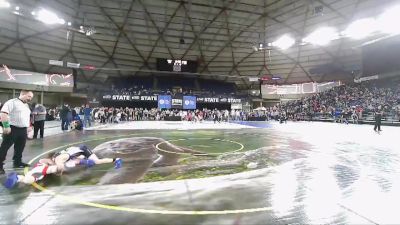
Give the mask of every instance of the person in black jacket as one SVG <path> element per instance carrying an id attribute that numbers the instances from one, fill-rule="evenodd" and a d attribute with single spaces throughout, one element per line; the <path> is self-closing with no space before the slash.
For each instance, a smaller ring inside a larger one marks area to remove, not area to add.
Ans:
<path id="1" fill-rule="evenodd" d="M 67 104 L 64 104 L 62 107 L 62 109 L 60 111 L 61 127 L 63 131 L 66 130 L 68 130 L 69 121 L 68 120 L 68 114 L 70 111 L 70 110 Z"/>
<path id="2" fill-rule="evenodd" d="M 382 114 L 383 114 L 380 107 L 375 111 L 374 115 L 375 119 L 374 131 L 376 132 L 380 132 L 381 130 L 381 124 Z"/>

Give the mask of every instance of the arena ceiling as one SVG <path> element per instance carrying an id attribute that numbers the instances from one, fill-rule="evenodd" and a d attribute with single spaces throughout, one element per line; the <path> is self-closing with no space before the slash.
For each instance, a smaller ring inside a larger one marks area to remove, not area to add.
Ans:
<path id="1" fill-rule="evenodd" d="M 300 44 L 299 40 L 321 26 L 331 26 L 343 31 L 355 19 L 376 16 L 395 3 L 395 0 L 222 0 L 78 0 L 7 0 L 11 6 L 7 8 L 0 8 L 0 63 L 18 69 L 48 73 L 70 73 L 71 69 L 49 65 L 49 59 L 60 60 L 94 66 L 102 69 L 92 70 L 78 69 L 78 81 L 88 83 L 103 82 L 109 77 L 149 75 L 156 73 L 156 58 L 192 60 L 199 62 L 198 72 L 196 76 L 233 82 L 243 87 L 248 87 L 252 84 L 248 78 L 272 75 L 282 78 L 273 82 L 282 83 L 317 82 L 341 79 L 351 79 L 361 67 L 361 58 L 360 45 L 368 40 L 355 40 L 348 38 L 340 38 L 325 46 L 306 44 Z M 48 25 L 36 20 L 30 12 L 44 8 L 52 11 L 65 20 L 65 24 Z M 268 47 L 263 50 L 253 50 L 261 43 L 265 45 L 274 41 L 285 34 L 289 35 L 297 40 L 295 45 L 285 50 L 274 47 Z M 95 32 L 89 36 L 80 31 L 80 25 Z M 70 27 L 67 22 L 72 22 Z"/>

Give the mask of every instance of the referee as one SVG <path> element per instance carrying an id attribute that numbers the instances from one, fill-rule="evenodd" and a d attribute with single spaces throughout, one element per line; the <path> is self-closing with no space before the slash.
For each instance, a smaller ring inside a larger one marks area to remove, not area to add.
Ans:
<path id="1" fill-rule="evenodd" d="M 24 149 L 26 143 L 27 135 L 27 128 L 30 127 L 30 117 L 31 111 L 28 104 L 33 98 L 33 91 L 22 90 L 18 98 L 11 99 L 6 102 L 1 109 L 0 116 L 2 122 L 3 128 L 3 140 L 0 147 L 0 174 L 5 174 L 4 168 L 3 168 L 7 153 L 8 149 L 14 144 L 14 148 L 13 165 L 14 168 L 22 168 L 29 165 L 22 162 L 22 153 Z"/>

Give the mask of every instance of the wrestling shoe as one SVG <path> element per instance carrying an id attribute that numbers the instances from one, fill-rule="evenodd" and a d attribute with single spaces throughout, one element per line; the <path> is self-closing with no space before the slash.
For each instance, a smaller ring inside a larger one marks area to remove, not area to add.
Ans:
<path id="1" fill-rule="evenodd" d="M 115 162 L 114 163 L 115 166 L 113 167 L 116 169 L 118 169 L 122 167 L 122 164 L 123 162 L 121 158 L 116 158 Z"/>
<path id="2" fill-rule="evenodd" d="M 4 184 L 5 187 L 9 189 L 13 188 L 17 183 L 18 179 L 17 173 L 15 172 L 11 172 L 11 173 L 7 175 L 7 178 Z"/>

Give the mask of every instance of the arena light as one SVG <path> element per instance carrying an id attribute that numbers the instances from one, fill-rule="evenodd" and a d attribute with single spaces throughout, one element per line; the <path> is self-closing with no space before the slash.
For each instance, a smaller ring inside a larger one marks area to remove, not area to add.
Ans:
<path id="1" fill-rule="evenodd" d="M 0 8 L 9 8 L 11 6 L 10 3 L 4 0 L 0 0 Z"/>
<path id="2" fill-rule="evenodd" d="M 400 21 L 400 5 L 399 5 L 385 11 L 377 20 L 378 25 L 381 32 L 395 35 L 396 34 L 400 34 L 400 26 L 398 25 L 398 21 Z"/>
<path id="3" fill-rule="evenodd" d="M 349 38 L 360 39 L 366 37 L 375 32 L 378 31 L 378 25 L 376 20 L 372 18 L 365 18 L 352 22 L 343 33 L 346 36 L 351 37 Z"/>
<path id="4" fill-rule="evenodd" d="M 42 22 L 46 24 L 65 24 L 65 20 L 64 20 L 60 18 L 54 13 L 44 9 L 41 9 L 37 14 L 37 19 Z"/>
<path id="5" fill-rule="evenodd" d="M 336 39 L 339 37 L 337 32 L 335 28 L 329 27 L 323 27 L 316 30 L 303 39 L 303 42 L 307 42 L 316 45 L 326 45 L 331 42 L 331 41 Z"/>
<path id="6" fill-rule="evenodd" d="M 275 46 L 283 50 L 287 49 L 294 45 L 295 44 L 295 40 L 289 36 L 288 35 L 284 35 L 277 40 L 273 42 L 272 41 L 272 46 Z"/>

